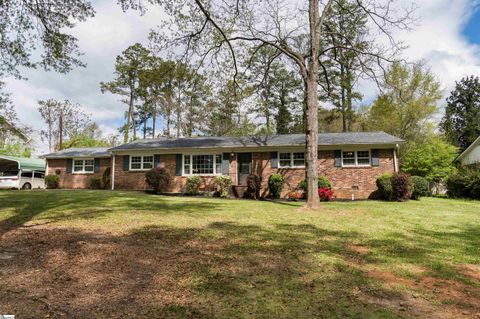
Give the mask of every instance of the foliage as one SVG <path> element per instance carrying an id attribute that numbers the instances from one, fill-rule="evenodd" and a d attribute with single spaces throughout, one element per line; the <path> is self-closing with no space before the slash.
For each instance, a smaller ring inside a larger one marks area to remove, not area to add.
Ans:
<path id="1" fill-rule="evenodd" d="M 63 73 L 70 71 L 75 66 L 85 65 L 78 59 L 81 54 L 78 49 L 77 39 L 68 32 L 78 22 L 84 21 L 88 18 L 93 16 L 95 12 L 90 2 L 86 0 L 76 1 L 0 1 L 0 19 L 1 23 L 0 34 L 0 79 L 6 75 L 12 75 L 19 77 L 19 71 L 22 67 L 31 68 L 41 67 L 46 70 L 53 70 Z"/>
<path id="2" fill-rule="evenodd" d="M 287 194 L 287 198 L 292 201 L 296 201 L 303 198 L 303 193 L 297 191 L 293 191 Z"/>
<path id="3" fill-rule="evenodd" d="M 102 183 L 100 178 L 96 177 L 92 177 L 88 179 L 88 183 L 87 185 L 88 189 L 102 189 Z"/>
<path id="4" fill-rule="evenodd" d="M 230 176 L 223 175 L 219 175 L 218 177 L 217 175 L 215 179 L 217 186 L 218 184 L 220 196 L 221 198 L 225 198 L 229 197 L 231 185 L 232 185 L 232 180 Z"/>
<path id="5" fill-rule="evenodd" d="M 260 194 L 259 194 L 261 187 L 261 177 L 255 174 L 251 174 L 247 177 L 246 181 L 247 187 L 246 194 L 248 198 L 257 199 L 259 198 Z"/>
<path id="6" fill-rule="evenodd" d="M 429 183 L 427 179 L 423 177 L 419 176 L 413 176 L 411 177 L 412 189 L 412 193 L 411 198 L 416 200 L 420 198 L 421 197 L 427 196 L 430 194 L 429 187 Z"/>
<path id="7" fill-rule="evenodd" d="M 383 94 L 379 95 L 368 112 L 366 118 L 366 126 L 367 130 L 384 131 L 407 141 L 407 146 L 401 148 L 399 152 L 403 152 L 408 149 L 410 143 L 424 140 L 426 135 L 431 132 L 431 128 L 428 124 L 433 115 L 437 110 L 437 103 L 442 96 L 439 82 L 434 77 L 430 71 L 426 70 L 420 65 L 416 64 L 411 67 L 405 64 L 395 63 L 389 68 L 382 85 Z"/>
<path id="8" fill-rule="evenodd" d="M 470 76 L 462 78 L 460 82 L 456 82 L 455 88 L 447 99 L 447 105 L 444 116 L 440 124 L 440 128 L 445 134 L 448 141 L 462 150 L 465 150 L 480 134 L 480 81 L 479 77 Z"/>
<path id="9" fill-rule="evenodd" d="M 341 0 L 333 2 L 325 22 L 325 27 L 331 32 L 331 36 L 324 37 L 321 43 L 322 47 L 326 48 L 333 47 L 337 48 L 327 52 L 323 64 L 327 68 L 330 81 L 322 84 L 325 88 L 329 83 L 330 89 L 328 98 L 335 107 L 334 111 L 328 121 L 330 122 L 334 120 L 339 116 L 341 119 L 341 131 L 345 132 L 351 131 L 355 115 L 353 107 L 353 102 L 361 100 L 362 96 L 360 92 L 355 91 L 355 87 L 359 77 L 364 76 L 368 73 L 366 68 L 361 66 L 362 62 L 360 58 L 362 52 L 367 51 L 370 45 L 366 37 L 368 33 L 367 23 L 368 19 L 368 15 L 355 1 Z M 366 65 L 373 64 L 373 61 L 365 61 Z M 324 76 L 320 75 L 320 80 L 324 79 Z"/>
<path id="10" fill-rule="evenodd" d="M 59 186 L 59 176 L 57 175 L 48 175 L 46 176 L 45 177 L 45 183 L 47 188 L 50 189 L 57 189 Z"/>
<path id="11" fill-rule="evenodd" d="M 153 189 L 156 193 L 159 193 L 165 190 L 168 185 L 170 181 L 170 177 L 168 173 L 165 168 L 161 167 L 162 168 L 158 167 L 147 171 L 145 176 L 147 185 Z"/>
<path id="12" fill-rule="evenodd" d="M 106 189 L 110 186 L 111 178 L 111 168 L 109 167 L 107 167 L 103 173 L 102 176 L 102 185 L 104 189 Z"/>
<path id="13" fill-rule="evenodd" d="M 480 169 L 477 167 L 464 167 L 455 174 L 448 178 L 447 181 L 448 196 L 454 198 L 461 198 L 480 199 Z"/>
<path id="14" fill-rule="evenodd" d="M 386 173 L 377 177 L 376 184 L 380 198 L 386 200 L 391 200 L 393 196 L 392 179 L 393 174 L 389 173 Z"/>
<path id="15" fill-rule="evenodd" d="M 273 174 L 269 176 L 268 185 L 270 193 L 272 197 L 272 198 L 276 199 L 280 198 L 284 183 L 284 179 L 283 175 L 276 173 Z"/>
<path id="16" fill-rule="evenodd" d="M 409 200 L 412 195 L 412 184 L 410 176 L 407 174 L 399 172 L 401 173 L 394 173 L 391 179 L 392 191 L 392 200 L 402 201 Z"/>
<path id="17" fill-rule="evenodd" d="M 60 101 L 52 99 L 47 100 L 42 100 L 38 102 L 39 106 L 38 109 L 42 118 L 45 122 L 47 128 L 41 131 L 41 135 L 42 139 L 47 139 L 50 151 L 57 151 L 64 148 L 64 141 L 74 136 L 83 130 L 91 124 L 90 118 L 83 110 L 79 104 L 73 103 L 68 100 Z"/>
<path id="18" fill-rule="evenodd" d="M 401 170 L 409 174 L 425 177 L 429 181 L 440 182 L 452 174 L 455 170 L 453 163 L 454 160 L 457 155 L 457 148 L 446 142 L 441 137 L 434 136 L 424 141 L 415 143 L 411 146 L 403 157 L 401 163 Z"/>
<path id="19" fill-rule="evenodd" d="M 16 142 L 18 143 L 9 144 L 5 144 L 1 150 L 0 148 L 0 155 L 18 156 L 21 157 L 31 157 L 31 152 L 32 152 L 31 148 L 27 145 L 20 143 Z"/>
<path id="20" fill-rule="evenodd" d="M 187 177 L 186 184 L 186 194 L 191 195 L 197 195 L 199 194 L 199 190 L 202 180 L 202 178 L 201 177 L 197 175 L 195 175 Z"/>
<path id="21" fill-rule="evenodd" d="M 82 147 L 102 147 L 113 146 L 112 141 L 102 137 L 102 132 L 99 127 L 97 123 L 93 122 L 93 123 L 88 124 L 83 128 L 76 132 L 74 132 L 70 135 L 69 139 L 63 142 L 63 148 Z"/>
<path id="22" fill-rule="evenodd" d="M 326 187 L 322 187 L 318 189 L 318 191 L 319 197 L 321 202 L 331 201 L 333 197 L 334 193 L 330 188 Z"/>
<path id="23" fill-rule="evenodd" d="M 330 182 L 327 178 L 323 176 L 319 176 L 318 179 L 318 188 L 322 188 L 325 187 L 329 189 L 332 189 L 332 186 Z M 304 193 L 306 197 L 308 187 L 306 179 L 304 179 L 299 183 L 298 188 L 301 189 Z"/>

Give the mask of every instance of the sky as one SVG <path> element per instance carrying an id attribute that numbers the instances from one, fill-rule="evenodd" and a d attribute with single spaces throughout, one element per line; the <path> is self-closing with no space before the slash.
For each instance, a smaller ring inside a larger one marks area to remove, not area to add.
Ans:
<path id="1" fill-rule="evenodd" d="M 34 131 L 34 139 L 35 155 L 48 151 L 47 143 L 41 141 L 39 131 L 45 128 L 37 109 L 38 101 L 52 98 L 79 103 L 100 127 L 105 135 L 115 133 L 117 128 L 121 125 L 126 106 L 119 101 L 119 97 L 108 93 L 102 94 L 98 83 L 113 79 L 115 57 L 130 45 L 139 42 L 147 45 L 149 30 L 156 27 L 164 15 L 160 8 L 152 8 L 142 17 L 138 12 L 130 11 L 125 14 L 113 0 L 99 0 L 95 2 L 96 16 L 79 24 L 70 32 L 78 38 L 80 49 L 84 53 L 82 60 L 87 63 L 87 68 L 77 68 L 65 75 L 41 70 L 22 70 L 22 74 L 29 80 L 6 79 L 6 91 L 10 93 L 21 122 L 31 127 Z M 410 61 L 423 61 L 441 84 L 445 98 L 453 88 L 456 82 L 466 75 L 480 75 L 480 0 L 417 0 L 418 9 L 415 13 L 419 20 L 411 31 L 399 31 L 394 35 L 409 47 L 402 53 Z M 370 83 L 364 83 L 358 90 L 364 94 L 364 101 L 371 101 L 377 93 L 376 87 Z M 440 111 L 436 118 L 442 117 Z M 445 104 L 443 99 L 441 106 Z"/>

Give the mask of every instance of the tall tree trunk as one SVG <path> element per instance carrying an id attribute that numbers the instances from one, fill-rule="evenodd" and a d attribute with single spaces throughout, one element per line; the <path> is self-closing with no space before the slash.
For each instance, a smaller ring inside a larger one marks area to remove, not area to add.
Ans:
<path id="1" fill-rule="evenodd" d="M 307 189 L 308 187 L 306 208 L 313 209 L 318 208 L 320 204 L 318 192 L 318 169 L 317 165 L 318 153 L 318 99 L 317 94 L 318 82 L 317 84 L 319 66 L 318 62 L 319 50 L 320 25 L 319 8 L 318 0 L 309 0 L 309 10 L 310 40 L 310 57 L 308 63 L 308 72 L 306 81 L 307 107 L 307 124 L 306 139 L 307 159 L 306 163 Z"/>
<path id="2" fill-rule="evenodd" d="M 127 122 L 125 126 L 124 135 L 124 143 L 127 143 L 129 140 L 129 131 L 131 126 L 131 122 L 133 110 L 133 101 L 134 97 L 133 94 L 133 90 L 131 86 L 130 89 L 129 106 L 127 114 Z"/>
<path id="3" fill-rule="evenodd" d="M 63 110 L 60 111 L 59 120 L 59 141 L 58 150 L 62 150 L 63 138 Z"/>
<path id="4" fill-rule="evenodd" d="M 347 115 L 346 94 L 346 87 L 345 89 L 346 84 L 345 77 L 344 66 L 342 63 L 340 66 L 340 78 L 341 84 L 340 82 L 341 98 L 341 102 L 340 100 L 341 106 L 342 127 L 342 132 L 346 132 L 348 131 L 347 124 Z"/>
<path id="5" fill-rule="evenodd" d="M 152 113 L 152 138 L 155 138 L 156 136 L 156 114 L 157 116 L 156 112 L 157 112 L 155 109 Z"/>

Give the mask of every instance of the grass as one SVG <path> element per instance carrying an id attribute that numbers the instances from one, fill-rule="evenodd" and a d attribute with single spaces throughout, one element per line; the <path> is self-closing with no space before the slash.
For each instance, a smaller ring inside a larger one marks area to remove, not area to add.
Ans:
<path id="1" fill-rule="evenodd" d="M 303 211 L 301 203 L 210 199 L 205 198 L 167 197 L 131 192 L 85 191 L 41 191 L 23 192 L 0 192 L 0 313 L 10 313 L 27 318 L 53 317 L 138 318 L 387 318 L 420 317 L 470 318 L 480 314 L 480 202 L 431 198 L 401 203 L 371 201 L 324 203 L 319 211 Z"/>

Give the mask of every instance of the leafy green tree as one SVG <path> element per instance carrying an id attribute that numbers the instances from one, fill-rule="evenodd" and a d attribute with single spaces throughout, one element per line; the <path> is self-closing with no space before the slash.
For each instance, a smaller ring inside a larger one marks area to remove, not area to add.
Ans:
<path id="1" fill-rule="evenodd" d="M 423 69 L 421 65 L 417 64 L 411 66 L 395 63 L 389 68 L 382 85 L 382 94 L 378 96 L 369 110 L 367 117 L 367 130 L 381 130 L 406 140 L 407 146 L 400 149 L 403 156 L 411 143 L 425 139 L 427 135 L 431 132 L 431 127 L 430 120 L 437 110 L 437 103 L 442 96 L 439 83 L 429 71 Z"/>
<path id="2" fill-rule="evenodd" d="M 413 144 L 402 159 L 401 164 L 401 170 L 412 175 L 415 175 L 424 177 L 430 181 L 438 182 L 443 180 L 452 174 L 455 170 L 453 162 L 457 154 L 457 148 L 454 146 L 446 142 L 443 138 L 436 136 L 432 136 L 425 141 Z"/>
<path id="3" fill-rule="evenodd" d="M 19 77 L 19 67 L 35 68 L 41 67 L 47 70 L 53 70 L 64 73 L 69 71 L 75 66 L 81 66 L 85 65 L 79 60 L 80 54 L 77 43 L 77 39 L 66 32 L 74 27 L 76 22 L 84 21 L 95 13 L 90 1 L 83 0 L 69 1 L 8 0 L 0 2 L 0 77 L 10 74 Z"/>
<path id="4" fill-rule="evenodd" d="M 133 129 L 133 139 L 137 138 L 136 134 L 137 128 L 135 113 L 135 104 L 140 95 L 139 88 L 140 76 L 147 66 L 150 58 L 150 51 L 139 43 L 130 46 L 125 50 L 120 55 L 116 57 L 115 70 L 115 78 L 113 81 L 100 83 L 102 93 L 109 92 L 119 95 L 123 97 L 122 102 L 128 105 L 128 110 L 126 114 L 126 123 L 123 128 L 124 136 L 124 143 L 128 142 L 130 138 L 130 130 Z"/>
<path id="5" fill-rule="evenodd" d="M 440 124 L 440 128 L 445 134 L 448 141 L 454 145 L 458 146 L 461 150 L 465 150 L 480 134 L 480 81 L 479 77 L 470 76 L 463 78 L 460 82 L 456 82 L 455 88 L 447 99 L 447 105 L 445 114 Z"/>
<path id="6" fill-rule="evenodd" d="M 97 123 L 91 122 L 82 129 L 76 132 L 74 132 L 70 135 L 69 139 L 64 142 L 63 145 L 64 148 L 79 147 L 92 147 L 113 146 L 112 141 L 102 137 L 102 132 L 99 127 Z"/>
<path id="7" fill-rule="evenodd" d="M 22 143 L 17 142 L 15 143 L 9 143 L 5 145 L 4 145 L 2 149 L 0 149 L 0 155 L 14 156 L 23 157 L 31 157 L 32 150 L 29 146 Z"/>
<path id="8" fill-rule="evenodd" d="M 362 59 L 362 52 L 368 51 L 370 43 L 367 39 L 368 30 L 367 25 L 368 19 L 368 15 L 357 2 L 346 0 L 338 0 L 331 6 L 330 11 L 325 23 L 325 28 L 329 35 L 321 39 L 321 44 L 322 48 L 333 48 L 323 58 L 322 63 L 325 67 L 324 71 L 319 78 L 329 93 L 329 98 L 335 107 L 328 118 L 330 123 L 340 116 L 342 126 L 341 131 L 347 132 L 352 130 L 352 126 L 355 116 L 353 106 L 354 101 L 361 100 L 362 96 L 358 91 L 355 91 L 355 86 L 360 76 L 368 74 L 366 71 L 369 64 L 368 60 Z M 323 81 L 327 76 L 329 80 L 329 84 Z"/>

